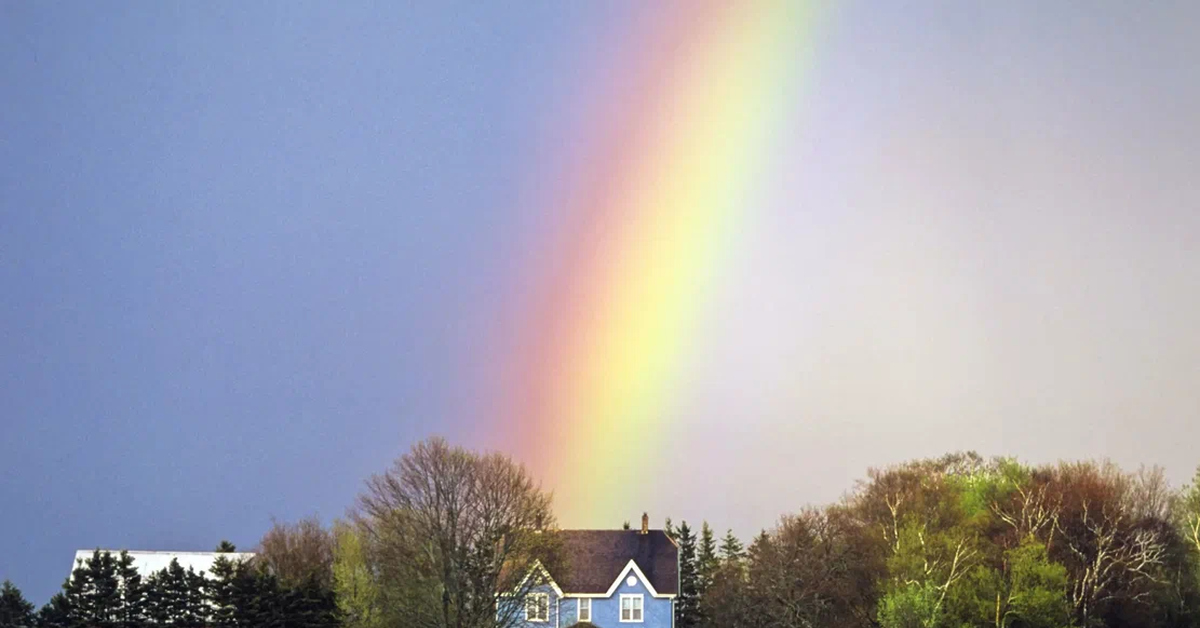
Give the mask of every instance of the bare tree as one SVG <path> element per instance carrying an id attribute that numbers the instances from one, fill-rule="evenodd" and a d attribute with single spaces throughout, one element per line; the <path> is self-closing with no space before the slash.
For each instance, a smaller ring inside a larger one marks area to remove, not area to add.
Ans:
<path id="1" fill-rule="evenodd" d="M 324 528 L 316 517 L 309 517 L 292 524 L 275 521 L 260 542 L 257 559 L 263 562 L 283 583 L 291 585 L 313 582 L 327 588 L 332 585 L 332 569 L 334 554 L 334 540 L 332 534 Z"/>
<path id="2" fill-rule="evenodd" d="M 376 571 L 381 579 L 380 593 L 386 610 L 397 624 L 417 628 L 509 628 L 523 618 L 527 595 L 542 583 L 543 567 L 554 563 L 551 501 L 521 465 L 500 454 L 477 454 L 435 438 L 418 444 L 387 471 L 370 479 L 358 500 L 356 520 L 367 535 Z"/>
<path id="3" fill-rule="evenodd" d="M 1077 618 L 1082 625 L 1088 625 L 1112 602 L 1147 603 L 1154 596 L 1156 589 L 1165 585 L 1164 568 L 1167 562 L 1168 538 L 1163 534 L 1170 514 L 1170 492 L 1160 470 L 1142 470 L 1135 474 L 1127 474 L 1111 462 L 1061 464 L 1051 471 L 1053 499 L 1062 506 L 1055 523 L 1059 557 L 1068 569 L 1070 580 L 1069 598 Z"/>

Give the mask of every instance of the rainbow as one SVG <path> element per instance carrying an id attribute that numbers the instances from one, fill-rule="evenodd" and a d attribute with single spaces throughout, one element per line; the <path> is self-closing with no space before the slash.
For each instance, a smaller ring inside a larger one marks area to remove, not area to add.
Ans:
<path id="1" fill-rule="evenodd" d="M 647 472 L 657 472 L 660 459 L 681 427 L 667 418 L 682 393 L 679 382 L 700 317 L 711 300 L 715 276 L 737 242 L 736 233 L 746 213 L 752 211 L 782 148 L 780 139 L 794 127 L 800 84 L 808 70 L 814 12 L 806 2 L 690 2 L 671 8 L 666 2 L 640 5 L 652 14 L 634 26 L 622 59 L 606 61 L 597 73 L 606 95 L 577 118 L 590 137 L 580 154 L 540 164 L 530 175 L 541 183 L 540 199 L 561 219 L 532 273 L 535 288 L 522 307 L 517 359 L 507 385 L 504 425 L 521 459 L 555 492 L 555 507 L 562 525 L 608 528 L 648 507 L 639 497 Z"/>

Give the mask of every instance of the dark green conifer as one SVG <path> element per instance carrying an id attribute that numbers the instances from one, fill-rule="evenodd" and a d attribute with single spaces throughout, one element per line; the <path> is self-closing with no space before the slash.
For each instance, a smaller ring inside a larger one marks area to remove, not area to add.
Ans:
<path id="1" fill-rule="evenodd" d="M 722 559 L 727 562 L 734 562 L 742 559 L 744 554 L 744 548 L 742 543 L 733 533 L 732 529 L 729 529 L 723 539 L 720 547 L 720 551 Z"/>
<path id="2" fill-rule="evenodd" d="M 32 628 L 35 619 L 34 606 L 25 599 L 20 590 L 6 579 L 0 587 L 0 628 Z"/>
<path id="3" fill-rule="evenodd" d="M 699 624 L 699 575 L 697 569 L 697 556 L 696 539 L 687 522 L 683 520 L 677 530 L 678 535 L 676 539 L 679 545 L 679 562 L 680 590 L 676 608 L 677 628 L 696 628 Z"/>

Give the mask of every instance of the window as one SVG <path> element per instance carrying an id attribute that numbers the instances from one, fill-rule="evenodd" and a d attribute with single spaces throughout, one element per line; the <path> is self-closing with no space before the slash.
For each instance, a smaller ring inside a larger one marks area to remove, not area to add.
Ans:
<path id="1" fill-rule="evenodd" d="M 549 593 L 530 593 L 526 599 L 526 621 L 542 623 L 549 621 Z"/>
<path id="2" fill-rule="evenodd" d="M 591 622 L 591 604 L 592 600 L 589 598 L 583 598 L 578 600 L 579 607 L 578 608 L 578 622 Z"/>
<path id="3" fill-rule="evenodd" d="M 639 623 L 643 621 L 643 595 L 639 594 L 621 594 L 620 599 L 621 609 L 620 622 L 626 623 L 631 622 L 635 622 Z"/>

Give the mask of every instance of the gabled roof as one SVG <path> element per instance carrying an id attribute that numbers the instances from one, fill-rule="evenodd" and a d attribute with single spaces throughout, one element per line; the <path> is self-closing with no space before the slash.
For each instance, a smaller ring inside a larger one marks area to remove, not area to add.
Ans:
<path id="1" fill-rule="evenodd" d="M 661 595 L 678 595 L 678 548 L 674 541 L 661 530 L 651 530 L 644 534 L 636 530 L 561 530 L 564 567 L 552 575 L 565 594 L 606 594 L 633 560 L 654 591 Z"/>

